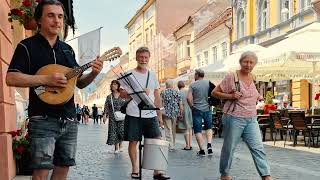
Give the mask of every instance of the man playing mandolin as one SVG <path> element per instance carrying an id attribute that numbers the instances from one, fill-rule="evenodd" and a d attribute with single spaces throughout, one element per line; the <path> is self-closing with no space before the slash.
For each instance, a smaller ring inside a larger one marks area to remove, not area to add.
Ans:
<path id="1" fill-rule="evenodd" d="M 30 87 L 29 98 L 28 116 L 30 117 L 29 126 L 29 130 L 31 141 L 31 166 L 33 170 L 33 180 L 46 180 L 50 169 L 54 169 L 51 178 L 53 180 L 66 180 L 69 168 L 69 166 L 75 166 L 75 161 L 78 126 L 77 128 L 76 113 L 73 94 L 73 91 L 70 98 L 62 104 L 52 104 L 44 102 L 38 97 L 39 93 L 34 90 L 40 86 L 64 89 L 68 87 L 71 80 L 67 78 L 66 72 L 55 72 L 44 75 L 38 75 L 37 73 L 40 68 L 52 64 L 60 65 L 71 69 L 79 66 L 76 61 L 73 50 L 69 45 L 59 40 L 58 34 L 62 29 L 64 25 L 65 15 L 63 6 L 58 0 L 46 0 L 38 4 L 35 11 L 35 16 L 40 32 L 33 36 L 22 41 L 18 44 L 11 61 L 7 74 L 6 81 L 8 86 L 25 87 Z M 88 74 L 75 77 L 76 87 L 83 88 L 90 84 L 100 72 L 103 67 L 103 62 L 98 58 L 91 63 L 92 72 Z"/>

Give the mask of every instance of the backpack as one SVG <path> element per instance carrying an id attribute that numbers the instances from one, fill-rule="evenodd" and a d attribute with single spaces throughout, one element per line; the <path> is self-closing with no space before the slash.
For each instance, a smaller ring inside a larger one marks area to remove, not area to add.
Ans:
<path id="1" fill-rule="evenodd" d="M 208 100 L 208 104 L 211 106 L 217 106 L 221 105 L 221 100 L 212 96 L 211 97 L 211 93 L 216 86 L 210 81 L 209 82 Z"/>

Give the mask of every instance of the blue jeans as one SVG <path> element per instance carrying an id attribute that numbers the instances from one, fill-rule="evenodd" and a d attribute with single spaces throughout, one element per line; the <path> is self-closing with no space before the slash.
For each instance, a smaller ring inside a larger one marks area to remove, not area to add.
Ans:
<path id="1" fill-rule="evenodd" d="M 192 108 L 193 126 L 194 132 L 195 134 L 203 132 L 202 131 L 202 118 L 204 121 L 204 130 L 212 129 L 213 124 L 212 121 L 212 113 L 211 109 L 210 111 L 203 112 L 197 109 L 193 108 Z"/>
<path id="2" fill-rule="evenodd" d="M 77 120 L 69 121 L 71 120 L 63 120 L 52 117 L 44 116 L 34 116 L 30 117 L 29 124 L 29 132 L 31 140 L 31 160 L 30 164 L 32 169 L 52 169 L 56 166 L 74 166 L 75 164 L 76 149 L 77 143 L 77 133 L 78 131 Z"/>
<path id="3" fill-rule="evenodd" d="M 251 153 L 256 168 L 260 176 L 270 176 L 270 168 L 266 160 L 266 156 L 262 142 L 261 135 L 258 123 L 256 117 L 248 118 L 244 118 L 236 117 L 228 115 L 223 115 L 223 130 L 224 140 L 220 158 L 220 170 L 221 176 L 229 176 L 231 166 L 234 152 L 239 142 L 241 137 L 248 147 Z"/>

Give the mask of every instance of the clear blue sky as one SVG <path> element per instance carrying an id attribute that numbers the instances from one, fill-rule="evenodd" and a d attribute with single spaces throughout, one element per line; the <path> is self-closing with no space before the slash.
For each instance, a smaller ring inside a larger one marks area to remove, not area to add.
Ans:
<path id="1" fill-rule="evenodd" d="M 145 0 L 74 0 L 74 13 L 77 29 L 77 35 L 82 34 L 100 27 L 102 26 L 101 37 L 101 47 L 102 53 L 110 48 L 116 46 L 120 46 L 123 50 L 127 51 L 128 41 L 128 32 L 124 27 L 129 21 L 140 7 L 145 3 Z M 72 34 L 69 35 L 72 36 Z"/>

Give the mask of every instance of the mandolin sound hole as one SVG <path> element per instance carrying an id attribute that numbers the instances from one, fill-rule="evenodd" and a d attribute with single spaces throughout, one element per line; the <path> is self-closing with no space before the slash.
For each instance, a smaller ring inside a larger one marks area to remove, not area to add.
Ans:
<path id="1" fill-rule="evenodd" d="M 60 93 L 56 90 L 48 90 L 48 92 L 55 94 L 59 94 Z"/>

